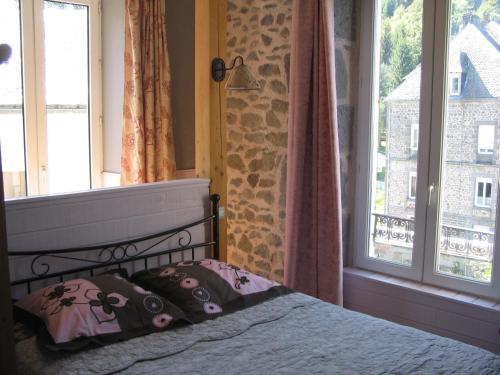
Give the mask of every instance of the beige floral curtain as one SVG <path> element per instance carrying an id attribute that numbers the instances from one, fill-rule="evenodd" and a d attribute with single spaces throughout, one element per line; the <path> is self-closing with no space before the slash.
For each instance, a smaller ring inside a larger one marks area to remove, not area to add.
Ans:
<path id="1" fill-rule="evenodd" d="M 176 170 L 173 137 L 171 109 L 171 85 L 170 68 L 167 47 L 166 12 L 164 0 L 126 0 L 125 37 L 125 56 L 124 126 L 122 136 L 121 185 L 160 181 L 174 178 Z"/>

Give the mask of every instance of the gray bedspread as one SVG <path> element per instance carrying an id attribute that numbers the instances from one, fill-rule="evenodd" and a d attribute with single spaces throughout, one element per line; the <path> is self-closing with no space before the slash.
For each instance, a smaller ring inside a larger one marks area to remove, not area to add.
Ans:
<path id="1" fill-rule="evenodd" d="M 34 337 L 16 344 L 20 374 L 126 374 L 236 374 L 241 375 L 264 374 L 500 374 L 500 357 L 475 347 L 344 309 L 298 293 L 294 293 L 274 299 L 248 309 L 213 320 L 198 324 L 138 338 L 104 347 L 71 354 L 42 354 L 38 349 Z"/>

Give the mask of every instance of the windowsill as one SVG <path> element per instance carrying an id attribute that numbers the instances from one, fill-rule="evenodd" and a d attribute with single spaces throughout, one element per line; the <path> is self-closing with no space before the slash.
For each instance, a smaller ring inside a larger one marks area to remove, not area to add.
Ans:
<path id="1" fill-rule="evenodd" d="M 491 210 L 491 206 L 483 206 L 475 204 L 474 207 L 476 209 L 487 210 Z"/>
<path id="2" fill-rule="evenodd" d="M 384 284 L 395 286 L 425 295 L 432 296 L 450 301 L 471 305 L 492 311 L 500 312 L 500 301 L 484 298 L 469 294 L 456 292 L 451 290 L 441 288 L 426 284 L 421 283 L 406 279 L 396 277 L 352 267 L 344 267 L 344 273 L 369 280 Z"/>

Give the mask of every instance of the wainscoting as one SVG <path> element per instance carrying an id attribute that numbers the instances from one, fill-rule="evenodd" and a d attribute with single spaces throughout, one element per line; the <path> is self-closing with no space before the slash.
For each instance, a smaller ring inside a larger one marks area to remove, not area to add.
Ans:
<path id="1" fill-rule="evenodd" d="M 500 306 L 497 302 L 416 283 L 408 280 L 394 278 L 367 271 L 347 267 L 344 271 L 344 307 L 353 310 L 444 336 L 487 349 L 500 355 Z"/>

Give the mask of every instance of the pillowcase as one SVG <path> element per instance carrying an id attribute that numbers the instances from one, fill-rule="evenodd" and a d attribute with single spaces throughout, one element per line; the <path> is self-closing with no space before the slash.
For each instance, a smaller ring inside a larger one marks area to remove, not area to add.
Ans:
<path id="1" fill-rule="evenodd" d="M 166 299 L 129 282 L 118 275 L 114 274 L 70 280 L 43 288 L 23 298 L 15 303 L 15 315 L 18 320 L 37 330 L 38 338 L 45 347 L 55 350 L 63 349 L 70 350 L 76 350 L 92 342 L 103 345 L 109 343 L 167 329 L 177 321 L 185 318 L 183 312 L 177 307 Z"/>
<path id="2" fill-rule="evenodd" d="M 105 275 L 117 275 L 125 279 L 128 279 L 129 277 L 128 272 L 126 268 L 116 268 L 108 270 L 97 274 L 96 276 Z"/>
<path id="3" fill-rule="evenodd" d="M 274 297 L 288 293 L 292 291 L 275 282 L 256 275 L 232 265 L 210 259 L 182 262 L 155 269 L 137 272 L 130 277 L 133 282 L 166 298 L 178 306 L 192 322 L 198 322 L 243 309 Z"/>

